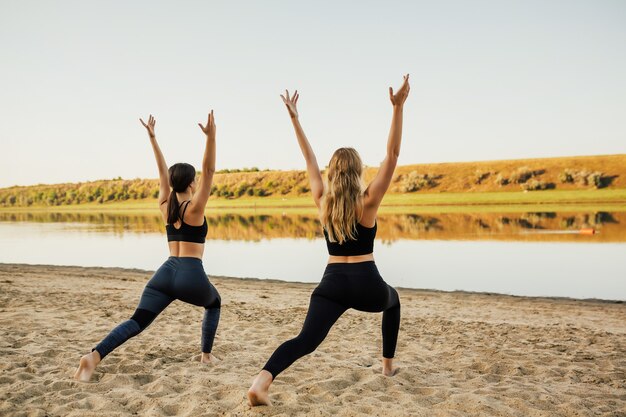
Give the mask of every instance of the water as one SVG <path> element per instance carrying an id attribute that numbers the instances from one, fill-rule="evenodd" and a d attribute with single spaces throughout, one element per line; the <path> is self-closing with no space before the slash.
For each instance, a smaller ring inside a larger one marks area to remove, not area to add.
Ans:
<path id="1" fill-rule="evenodd" d="M 412 213 L 380 215 L 375 254 L 378 269 L 389 284 L 399 287 L 475 291 L 522 295 L 626 300 L 626 212 L 548 212 L 544 213 L 474 213 L 420 214 Z M 130 215 L 62 213 L 0 213 L 0 263 L 13 263 L 121 267 L 155 270 L 169 254 L 160 215 Z M 210 275 L 280 279 L 288 281 L 319 282 L 328 256 L 315 215 L 260 215 L 208 214 L 209 232 L 204 258 L 205 268 Z M 589 236 L 578 232 L 585 228 L 593 228 L 597 233 Z"/>

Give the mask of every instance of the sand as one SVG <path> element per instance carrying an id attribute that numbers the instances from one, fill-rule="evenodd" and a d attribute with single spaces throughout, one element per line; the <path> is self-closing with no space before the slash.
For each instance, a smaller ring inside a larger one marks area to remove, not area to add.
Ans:
<path id="1" fill-rule="evenodd" d="M 402 319 L 397 356 L 398 374 L 391 379 L 380 374 L 380 315 L 349 311 L 339 320 L 319 349 L 281 374 L 272 387 L 273 407 L 248 407 L 245 395 L 250 382 L 279 343 L 298 334 L 314 285 L 260 280 L 211 277 L 223 299 L 222 317 L 213 353 L 223 360 L 218 365 L 204 365 L 192 360 L 199 354 L 201 309 L 175 301 L 147 330 L 108 356 L 98 368 L 91 383 L 78 383 L 71 378 L 81 356 L 87 352 L 118 323 L 131 316 L 143 286 L 152 273 L 140 270 L 0 264 L 0 416 L 300 416 L 626 416 L 626 307 L 624 303 L 401 289 Z"/>

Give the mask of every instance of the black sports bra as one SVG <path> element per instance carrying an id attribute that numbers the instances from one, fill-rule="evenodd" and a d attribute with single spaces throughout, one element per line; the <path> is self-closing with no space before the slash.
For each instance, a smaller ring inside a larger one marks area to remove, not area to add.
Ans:
<path id="1" fill-rule="evenodd" d="M 166 230 L 168 242 L 173 241 L 180 241 L 198 243 L 205 243 L 208 227 L 206 217 L 204 217 L 204 221 L 202 225 L 198 226 L 193 226 L 184 222 L 184 214 L 190 202 L 190 199 L 185 206 L 180 217 L 181 221 L 181 225 L 178 229 L 172 224 L 166 224 Z"/>
<path id="2" fill-rule="evenodd" d="M 323 230 L 329 254 L 336 256 L 349 256 L 364 255 L 373 253 L 374 239 L 376 235 L 377 227 L 376 221 L 374 226 L 370 228 L 364 226 L 359 223 L 356 224 L 356 240 L 347 240 L 340 244 L 337 242 L 330 242 L 326 229 Z"/>

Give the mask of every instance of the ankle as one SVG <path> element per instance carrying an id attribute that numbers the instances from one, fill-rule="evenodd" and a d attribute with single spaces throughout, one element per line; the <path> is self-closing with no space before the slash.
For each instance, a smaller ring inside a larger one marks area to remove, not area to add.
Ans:
<path id="1" fill-rule="evenodd" d="M 97 350 L 93 350 L 88 356 L 90 356 L 90 358 L 93 362 L 95 366 L 96 365 L 101 361 L 101 357 L 99 352 Z"/>
<path id="2" fill-rule="evenodd" d="M 257 376 L 254 381 L 252 385 L 256 385 L 265 389 L 268 389 L 270 385 L 271 385 L 273 381 L 273 377 L 271 373 L 265 370 L 262 370 Z"/>

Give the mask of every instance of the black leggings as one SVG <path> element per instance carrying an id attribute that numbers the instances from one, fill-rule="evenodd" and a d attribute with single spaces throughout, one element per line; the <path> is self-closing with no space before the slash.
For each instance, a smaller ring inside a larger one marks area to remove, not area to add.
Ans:
<path id="1" fill-rule="evenodd" d="M 345 311 L 350 308 L 367 312 L 383 312 L 382 324 L 383 358 L 394 358 L 400 321 L 400 303 L 397 291 L 384 282 L 377 269 L 374 261 L 356 263 L 328 263 L 321 282 L 311 295 L 309 309 L 300 334 L 295 338 L 285 342 L 277 348 L 266 364 L 263 369 L 271 373 L 274 378 L 298 359 L 313 352 L 325 338 L 332 326 Z"/>
<path id="2" fill-rule="evenodd" d="M 190 257 L 169 257 L 167 261 L 159 268 L 145 286 L 137 308 L 131 318 L 114 328 L 93 350 L 97 350 L 99 354 L 103 358 L 130 338 L 142 332 L 170 303 L 176 299 L 198 306 L 205 307 L 205 312 L 202 327 L 202 351 L 207 353 L 211 351 L 220 316 L 221 300 L 219 294 L 215 288 L 209 281 L 203 268 L 202 259 Z"/>

